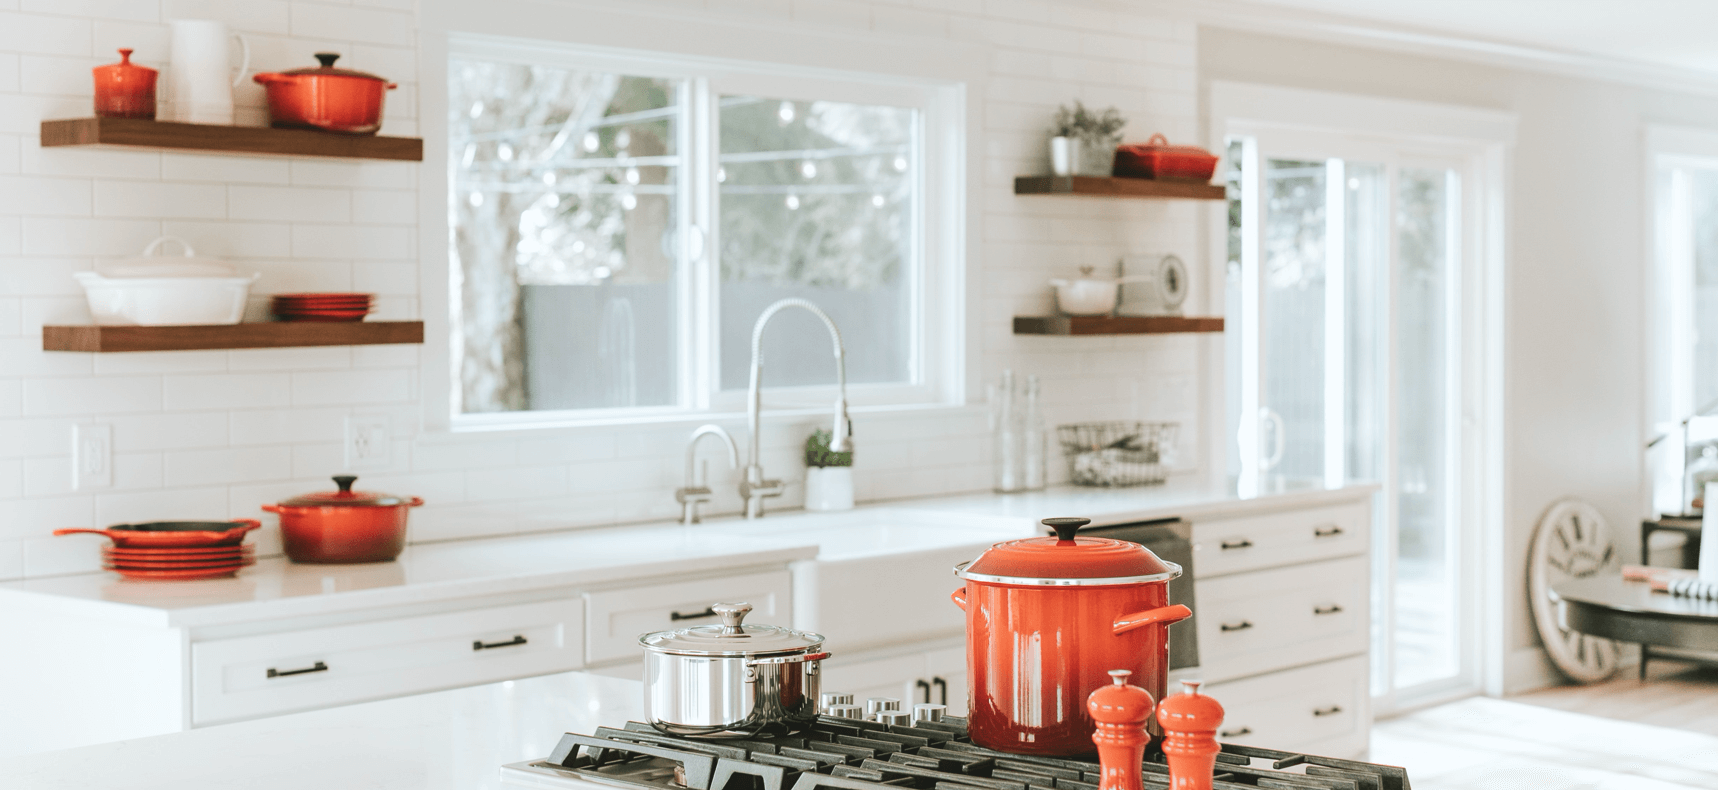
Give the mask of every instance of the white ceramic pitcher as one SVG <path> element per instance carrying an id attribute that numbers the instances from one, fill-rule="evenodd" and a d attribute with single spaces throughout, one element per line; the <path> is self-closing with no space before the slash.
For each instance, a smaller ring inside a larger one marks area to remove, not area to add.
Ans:
<path id="1" fill-rule="evenodd" d="M 172 120 L 191 123 L 229 125 L 234 121 L 233 89 L 243 81 L 248 70 L 250 50 L 243 36 L 229 31 L 226 24 L 218 20 L 184 19 L 171 21 L 172 38 L 170 78 L 172 94 Z M 235 77 L 231 69 L 229 41 L 236 38 L 241 46 L 242 61 Z"/>

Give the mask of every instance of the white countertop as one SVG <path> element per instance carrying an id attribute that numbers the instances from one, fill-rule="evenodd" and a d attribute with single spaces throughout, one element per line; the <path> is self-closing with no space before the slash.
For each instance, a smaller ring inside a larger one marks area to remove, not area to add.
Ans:
<path id="1" fill-rule="evenodd" d="M 639 682 L 572 672 L 354 705 L 0 760 L 0 786 L 9 790 L 91 790 L 102 787 L 135 790 L 347 790 L 487 790 L 500 787 L 500 765 L 546 757 L 563 732 L 591 733 L 599 726 L 618 726 L 643 715 Z"/>
<path id="2" fill-rule="evenodd" d="M 1351 500 L 1376 489 L 1367 483 L 1332 490 L 1305 484 L 1250 498 L 1173 481 L 1163 486 L 1115 489 L 1064 487 L 1023 494 L 979 494 L 897 501 L 837 513 L 777 512 L 755 521 L 723 516 L 699 525 L 655 524 L 411 545 L 396 562 L 349 565 L 305 565 L 278 558 L 264 559 L 230 579 L 162 582 L 128 581 L 108 572 L 0 583 L 0 606 L 32 606 L 47 611 L 156 627 L 200 627 L 491 595 L 554 587 L 590 587 L 618 581 L 790 563 L 815 558 L 828 561 L 988 543 L 1036 534 L 1039 518 L 1079 515 L 1106 524 L 1212 514 L 1241 515 L 1261 510 Z"/>

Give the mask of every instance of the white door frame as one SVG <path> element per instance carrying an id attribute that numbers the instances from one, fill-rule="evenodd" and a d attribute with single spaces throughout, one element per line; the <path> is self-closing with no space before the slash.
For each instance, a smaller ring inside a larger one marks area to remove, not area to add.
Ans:
<path id="1" fill-rule="evenodd" d="M 1384 695 L 1374 706 L 1383 714 L 1479 691 L 1496 696 L 1502 694 L 1509 592 L 1506 588 L 1503 459 L 1504 324 L 1502 318 L 1505 257 L 1506 163 L 1515 135 L 1515 115 L 1488 110 L 1218 81 L 1210 86 L 1212 149 L 1225 151 L 1227 138 L 1243 135 L 1256 141 L 1244 149 L 1254 165 L 1265 156 L 1326 160 L 1338 158 L 1384 163 L 1392 186 L 1398 161 L 1451 161 L 1462 174 L 1461 211 L 1450 223 L 1464 226 L 1456 286 L 1463 310 L 1449 348 L 1461 364 L 1451 377 L 1460 383 L 1458 424 L 1452 426 L 1452 439 L 1459 439 L 1461 465 L 1448 479 L 1461 494 L 1457 518 L 1463 532 L 1458 564 L 1477 569 L 1477 585 L 1464 585 L 1462 606 L 1468 645 L 1459 682 L 1414 690 L 1411 696 Z M 1265 351 L 1255 332 L 1241 335 L 1242 363 L 1256 370 Z M 1243 268 L 1243 310 L 1256 311 L 1257 272 Z M 1384 493 L 1378 518 L 1393 518 L 1395 481 L 1385 480 Z M 1212 255 L 1211 281 L 1224 281 L 1225 254 Z M 1226 251 L 1226 223 L 1213 228 L 1213 250 Z M 1223 366 L 1213 366 L 1212 391 L 1223 391 Z M 1257 261 L 1260 239 L 1243 237 L 1243 244 Z M 1395 558 L 1395 545 L 1375 546 L 1381 557 Z M 1243 416 L 1246 404 L 1258 405 L 1258 393 L 1242 393 Z M 1389 413 L 1387 424 L 1393 434 L 1396 416 Z M 1255 218 L 1247 230 L 1262 233 Z M 1248 453 L 1241 454 L 1243 468 L 1249 464 Z M 1243 210 L 1256 211 L 1256 198 Z M 1392 565 L 1377 566 L 1391 574 Z"/>

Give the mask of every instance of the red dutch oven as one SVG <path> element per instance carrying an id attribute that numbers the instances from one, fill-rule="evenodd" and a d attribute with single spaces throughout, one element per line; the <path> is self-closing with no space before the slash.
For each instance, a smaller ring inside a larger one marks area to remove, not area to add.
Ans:
<path id="1" fill-rule="evenodd" d="M 316 129 L 360 135 L 376 134 L 381 127 L 383 99 L 386 91 L 398 87 L 377 76 L 358 71 L 336 68 L 332 65 L 340 57 L 338 53 L 315 53 L 321 67 L 296 69 L 277 73 L 259 73 L 253 76 L 254 81 L 266 87 L 271 125 L 275 127 Z"/>
<path id="2" fill-rule="evenodd" d="M 292 561 L 304 563 L 356 563 L 389 561 L 395 559 L 404 548 L 409 508 L 423 505 L 422 499 L 350 490 L 356 476 L 342 475 L 333 477 L 340 490 L 307 494 L 275 504 L 261 506 L 263 510 L 279 514 L 284 552 Z"/>
<path id="3" fill-rule="evenodd" d="M 972 562 L 955 566 L 955 574 L 967 583 L 950 596 L 967 614 L 970 736 L 977 745 L 1010 753 L 1068 756 L 1092 753 L 1095 724 L 1085 705 L 1092 692 L 1111 684 L 1110 670 L 1130 670 L 1134 683 L 1161 700 L 1168 680 L 1168 626 L 1192 615 L 1187 606 L 1168 604 L 1168 582 L 1181 574 L 1181 567 L 1161 560 L 1142 544 L 1103 538 L 1075 538 L 1075 532 L 1090 520 L 1078 518 L 1044 519 L 1058 535 L 997 543 Z"/>

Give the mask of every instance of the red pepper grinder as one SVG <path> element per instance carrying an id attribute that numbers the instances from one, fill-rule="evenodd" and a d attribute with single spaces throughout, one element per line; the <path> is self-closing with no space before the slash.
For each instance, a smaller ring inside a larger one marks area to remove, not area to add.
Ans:
<path id="1" fill-rule="evenodd" d="M 1216 755 L 1222 750 L 1214 735 L 1224 719 L 1224 709 L 1214 698 L 1198 694 L 1199 681 L 1183 680 L 1188 693 L 1167 696 L 1157 711 L 1157 718 L 1164 732 L 1162 749 L 1167 758 L 1171 790 L 1211 790 Z"/>
<path id="2" fill-rule="evenodd" d="M 156 115 L 156 92 L 157 70 L 131 63 L 130 56 L 134 50 L 127 48 L 118 50 L 122 57 L 121 62 L 93 68 L 94 82 L 94 112 L 101 117 L 154 119 Z"/>
<path id="3" fill-rule="evenodd" d="M 1144 748 L 1150 739 L 1145 730 L 1155 703 L 1148 691 L 1126 683 L 1132 673 L 1128 670 L 1119 669 L 1108 671 L 1114 684 L 1099 688 L 1088 696 L 1087 708 L 1097 727 L 1092 737 L 1099 754 L 1101 769 L 1100 790 L 1142 790 L 1141 768 Z"/>

